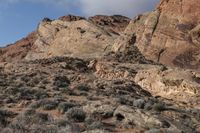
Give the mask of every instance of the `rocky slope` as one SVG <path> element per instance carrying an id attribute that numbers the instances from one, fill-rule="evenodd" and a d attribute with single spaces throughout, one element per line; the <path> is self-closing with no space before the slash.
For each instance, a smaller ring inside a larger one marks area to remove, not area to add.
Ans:
<path id="1" fill-rule="evenodd" d="M 35 41 L 36 41 L 37 37 L 37 33 L 35 32 L 33 32 L 26 37 L 18 41 L 14 44 L 12 44 L 0 49 L 0 62 L 11 62 L 23 59 L 25 56 L 26 58 L 27 53 L 31 51 Z"/>
<path id="2" fill-rule="evenodd" d="M 125 17 L 119 15 L 107 16 L 98 15 L 87 19 L 82 17 L 69 15 L 61 17 L 55 20 L 44 18 L 38 26 L 37 30 L 14 44 L 8 46 L 0 49 L 0 133 L 113 133 L 200 133 L 200 81 L 199 58 L 200 49 L 199 46 L 199 5 L 197 1 L 193 0 L 188 1 L 184 0 L 162 0 L 155 11 L 141 15 L 131 20 Z"/>
<path id="3" fill-rule="evenodd" d="M 176 66 L 184 68 L 200 68 L 200 49 L 199 51 L 200 42 L 199 38 L 200 26 L 200 5 L 197 0 L 162 0 L 155 11 L 137 16 L 135 19 L 134 18 L 124 32 L 125 36 L 129 36 L 135 34 L 137 40 L 135 44 L 146 58 L 153 60 L 153 61 L 162 63 L 171 66 Z M 120 51 L 123 50 L 124 44 L 120 42 L 116 42 L 113 48 L 114 51 Z M 125 41 L 127 37 L 124 37 Z M 120 46 L 122 49 L 120 50 Z"/>
<path id="4" fill-rule="evenodd" d="M 81 133 L 109 133 L 113 132 L 124 133 L 160 133 L 164 132 L 169 133 L 171 132 L 176 133 L 198 133 L 200 130 L 200 95 L 199 72 L 191 71 L 184 71 L 181 69 L 173 70 L 157 65 L 143 64 L 123 63 L 103 60 L 99 61 L 93 60 L 86 60 L 68 57 L 56 57 L 52 58 L 24 62 L 12 63 L 1 63 L 0 79 L 0 131 L 3 133 L 17 133 L 22 132 L 33 133 L 37 132 L 40 133 Z"/>

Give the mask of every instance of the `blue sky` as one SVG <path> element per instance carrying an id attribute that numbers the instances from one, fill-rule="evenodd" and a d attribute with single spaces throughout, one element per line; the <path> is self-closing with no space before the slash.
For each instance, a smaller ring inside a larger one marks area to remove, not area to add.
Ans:
<path id="1" fill-rule="evenodd" d="M 111 15 L 115 14 L 119 14 L 127 16 L 132 18 L 138 14 L 141 13 L 152 10 L 159 1 L 160 0 L 0 0 L 0 46 L 4 46 L 8 44 L 12 43 L 20 39 L 25 36 L 36 28 L 38 24 L 44 17 L 48 17 L 52 19 L 55 19 L 61 16 L 69 14 L 84 16 L 91 16 L 97 14 Z"/>

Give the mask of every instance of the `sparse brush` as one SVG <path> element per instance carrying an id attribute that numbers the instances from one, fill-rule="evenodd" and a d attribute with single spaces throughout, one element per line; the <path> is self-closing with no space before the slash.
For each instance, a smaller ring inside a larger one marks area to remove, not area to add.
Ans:
<path id="1" fill-rule="evenodd" d="M 83 122 L 85 120 L 86 116 L 86 114 L 83 110 L 83 109 L 75 107 L 70 109 L 66 112 L 67 119 L 68 117 L 69 119 L 74 121 L 77 122 Z"/>
<path id="2" fill-rule="evenodd" d="M 153 108 L 154 110 L 159 112 L 164 111 L 166 110 L 166 106 L 165 103 L 159 102 L 160 103 L 155 103 L 153 106 Z"/>
<path id="3" fill-rule="evenodd" d="M 63 114 L 64 113 L 66 112 L 71 108 L 75 106 L 74 104 L 66 102 L 62 102 L 64 103 L 60 103 L 58 106 L 58 111 Z"/>

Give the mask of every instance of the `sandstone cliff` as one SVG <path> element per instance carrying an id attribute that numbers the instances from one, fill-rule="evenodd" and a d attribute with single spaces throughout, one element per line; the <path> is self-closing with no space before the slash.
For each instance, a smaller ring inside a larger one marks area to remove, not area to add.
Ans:
<path id="1" fill-rule="evenodd" d="M 135 44 L 146 58 L 153 60 L 153 61 L 162 63 L 171 66 L 176 66 L 184 68 L 200 68 L 200 42 L 199 38 L 200 26 L 200 5 L 197 0 L 162 0 L 155 11 L 147 13 L 140 15 L 133 19 L 126 29 L 124 33 L 127 36 L 131 36 L 129 35 L 136 34 L 137 40 Z M 124 48 L 126 43 L 120 43 L 117 41 L 112 49 L 115 51 L 120 51 Z"/>

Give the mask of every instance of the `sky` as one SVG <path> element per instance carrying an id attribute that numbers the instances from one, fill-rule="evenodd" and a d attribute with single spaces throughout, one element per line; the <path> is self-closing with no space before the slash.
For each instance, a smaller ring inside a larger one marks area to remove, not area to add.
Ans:
<path id="1" fill-rule="evenodd" d="M 0 0 L 0 46 L 2 47 L 12 43 L 24 37 L 29 33 L 37 28 L 37 26 L 41 20 L 45 17 L 52 18 L 50 19 L 55 19 L 61 16 L 67 15 L 69 14 L 87 17 L 95 15 L 123 15 L 132 18 L 141 13 L 153 10 L 159 1 L 160 0 Z"/>

